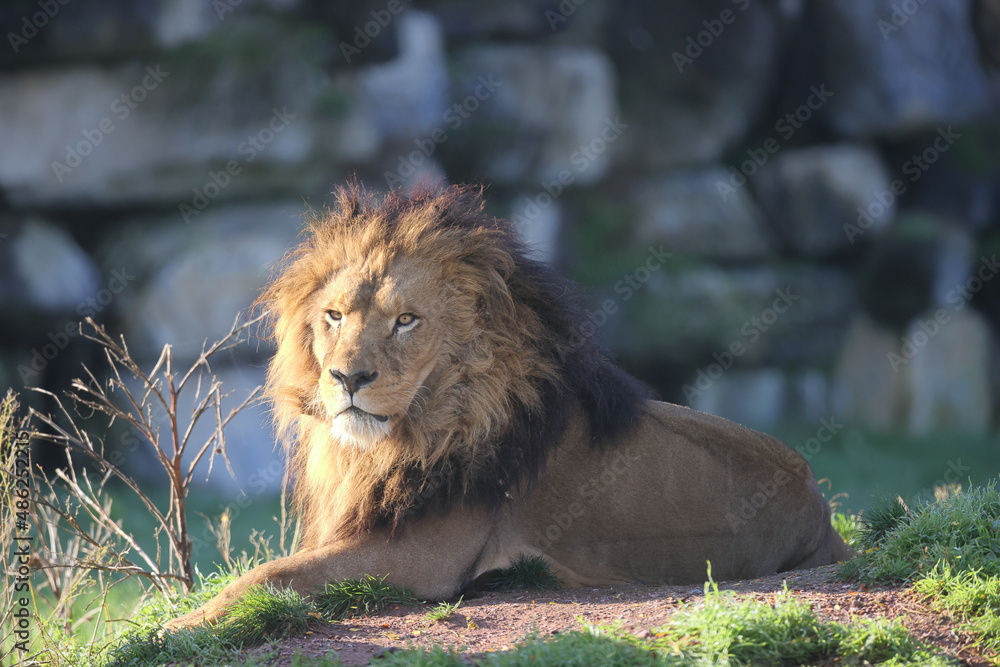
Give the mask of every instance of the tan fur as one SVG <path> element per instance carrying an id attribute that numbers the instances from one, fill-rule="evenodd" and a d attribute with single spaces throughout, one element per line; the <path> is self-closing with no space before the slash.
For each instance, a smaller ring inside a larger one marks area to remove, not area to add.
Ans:
<path id="1" fill-rule="evenodd" d="M 303 243 L 286 257 L 280 274 L 259 301 L 273 314 L 277 352 L 268 370 L 267 390 L 279 436 L 290 451 L 304 533 L 300 552 L 249 571 L 201 610 L 173 622 L 174 627 L 215 620 L 246 587 L 269 580 L 309 595 L 333 580 L 383 574 L 425 598 L 445 598 L 523 553 L 543 556 L 566 585 L 597 585 L 632 581 L 701 582 L 710 559 L 716 578 L 755 577 L 779 570 L 825 564 L 850 555 L 829 524 L 829 510 L 804 459 L 778 441 L 721 419 L 665 403 L 645 401 L 608 442 L 600 442 L 591 416 L 573 396 L 563 360 L 591 354 L 590 347 L 563 335 L 537 303 L 509 224 L 485 217 L 478 194 L 459 187 L 407 200 L 393 193 L 380 201 L 354 184 L 340 192 L 337 210 L 314 217 Z M 564 422 L 534 468 L 528 452 L 497 446 L 520 416 L 529 434 L 548 418 L 546 385 L 570 405 Z M 350 393 L 344 377 L 370 377 L 374 379 Z"/>

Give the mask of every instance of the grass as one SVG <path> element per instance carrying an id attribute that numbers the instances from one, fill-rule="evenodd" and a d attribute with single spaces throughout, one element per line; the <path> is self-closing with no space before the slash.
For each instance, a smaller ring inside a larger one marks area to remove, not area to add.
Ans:
<path id="1" fill-rule="evenodd" d="M 462 596 L 455 603 L 441 602 L 426 613 L 423 617 L 428 621 L 434 623 L 442 622 L 451 618 L 456 612 L 462 601 Z"/>
<path id="2" fill-rule="evenodd" d="M 107 652 L 105 667 L 137 667 L 156 664 L 195 661 L 199 664 L 231 662 L 235 652 L 259 646 L 300 633 L 321 619 L 339 619 L 362 614 L 374 614 L 391 604 L 407 604 L 416 602 L 415 598 L 406 591 L 385 582 L 385 577 L 367 577 L 328 585 L 325 592 L 308 601 L 292 590 L 263 586 L 254 587 L 233 604 L 224 620 L 215 626 L 168 632 L 162 632 L 162 622 L 197 608 L 206 602 L 232 580 L 233 576 L 217 576 L 208 579 L 191 595 L 174 605 L 160 595 L 136 613 L 135 628 Z"/>
<path id="3" fill-rule="evenodd" d="M 858 544 L 860 554 L 841 568 L 842 576 L 870 583 L 913 582 L 930 574 L 941 563 L 954 571 L 979 570 L 990 576 L 1000 575 L 1000 497 L 995 480 L 984 486 L 912 508 L 899 499 L 883 499 L 865 513 L 865 522 Z"/>
<path id="4" fill-rule="evenodd" d="M 327 619 L 338 620 L 354 616 L 375 614 L 394 604 L 413 604 L 417 602 L 415 596 L 407 590 L 385 582 L 386 576 L 378 577 L 369 575 L 359 579 L 330 583 L 323 592 L 314 597 L 314 602 L 320 614 Z"/>
<path id="5" fill-rule="evenodd" d="M 841 566 L 839 576 L 871 583 L 913 583 L 914 590 L 937 609 L 950 612 L 961 619 L 964 629 L 976 637 L 976 644 L 993 652 L 1000 652 L 1000 494 L 996 479 L 984 486 L 961 493 L 944 494 L 938 500 L 910 507 L 901 498 L 883 498 L 864 514 L 865 520 L 858 539 L 859 556 Z"/>
<path id="6" fill-rule="evenodd" d="M 949 664 L 915 642 L 901 623 L 863 619 L 847 625 L 820 621 L 807 604 L 790 596 L 786 591 L 776 596 L 773 604 L 759 601 L 734 602 L 731 592 L 722 592 L 712 583 L 707 585 L 704 605 L 681 612 L 666 626 L 658 630 L 651 645 L 663 654 L 671 654 L 681 660 L 675 664 L 687 664 L 723 657 L 736 664 L 808 664 L 837 657 L 848 664 Z"/>
<path id="7" fill-rule="evenodd" d="M 487 583 L 486 588 L 490 590 L 513 590 L 517 589 L 536 590 L 555 590 L 561 587 L 557 577 L 553 574 L 547 561 L 540 557 L 520 554 L 511 564 L 508 568 L 500 571 Z"/>
<path id="8" fill-rule="evenodd" d="M 863 525 L 859 515 L 850 513 L 836 511 L 831 513 L 831 523 L 840 536 L 847 545 L 855 548 L 860 538 L 860 533 Z"/>
<path id="9" fill-rule="evenodd" d="M 914 585 L 914 590 L 923 596 L 936 609 L 950 612 L 961 619 L 964 630 L 977 637 L 977 645 L 994 652 L 1000 652 L 1000 577 L 985 575 L 980 570 L 953 571 L 950 567 L 942 566 Z"/>
<path id="10" fill-rule="evenodd" d="M 258 646 L 270 641 L 282 639 L 292 634 L 304 632 L 315 619 L 312 614 L 316 608 L 291 589 L 277 589 L 270 585 L 255 587 L 246 592 L 230 609 L 223 621 L 214 630 L 224 646 L 237 649 Z"/>

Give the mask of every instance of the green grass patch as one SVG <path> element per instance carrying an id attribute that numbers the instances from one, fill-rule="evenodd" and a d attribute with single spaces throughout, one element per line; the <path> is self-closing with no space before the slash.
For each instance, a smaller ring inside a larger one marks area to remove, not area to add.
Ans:
<path id="1" fill-rule="evenodd" d="M 456 612 L 462 601 L 461 596 L 455 603 L 442 602 L 428 611 L 424 616 L 425 619 L 433 623 L 443 622 L 451 618 Z"/>
<path id="2" fill-rule="evenodd" d="M 924 665 L 949 663 L 918 644 L 899 622 L 861 620 L 847 625 L 819 620 L 807 604 L 790 596 L 786 591 L 776 596 L 773 604 L 757 601 L 734 602 L 732 591 L 720 592 L 713 581 L 706 585 L 705 604 L 677 614 L 669 624 L 658 630 L 650 644 L 660 655 L 677 657 L 677 664 L 711 664 L 718 659 L 727 659 L 731 664 L 754 665 L 811 664 L 825 659 L 838 658 L 848 664 Z"/>
<path id="3" fill-rule="evenodd" d="M 199 628 L 194 630 L 186 630 L 167 633 L 156 629 L 152 629 L 131 633 L 109 651 L 105 660 L 97 662 L 104 667 L 140 667 L 170 663 L 184 663 L 195 660 L 201 664 L 224 661 L 232 656 L 232 651 L 221 642 L 215 632 L 209 628 Z M 74 664 L 85 664 L 74 661 Z"/>
<path id="4" fill-rule="evenodd" d="M 354 616 L 375 614 L 394 604 L 413 604 L 418 601 L 413 594 L 407 590 L 385 582 L 386 576 L 378 577 L 369 575 L 359 579 L 352 579 L 328 584 L 325 590 L 314 597 L 314 603 L 323 617 L 334 620 L 338 620 Z"/>
<path id="5" fill-rule="evenodd" d="M 162 626 L 166 621 L 197 609 L 221 591 L 236 576 L 214 573 L 206 577 L 202 577 L 193 592 L 179 600 L 173 600 L 164 595 L 151 595 L 145 604 L 135 611 L 127 621 L 133 627 L 121 635 L 119 640 L 106 647 L 104 651 L 86 656 L 79 655 L 67 660 L 68 664 L 82 665 L 99 664 L 109 667 L 128 667 L 197 660 L 201 662 L 222 661 L 231 656 L 232 650 L 222 642 L 214 628 L 205 628 L 167 633 L 162 631 Z"/>
<path id="6" fill-rule="evenodd" d="M 463 667 L 467 664 L 463 660 L 459 649 L 436 646 L 427 650 L 407 650 L 388 653 L 378 660 L 380 667 L 454 667 L 459 666 Z"/>
<path id="7" fill-rule="evenodd" d="M 846 544 L 855 549 L 860 538 L 860 533 L 863 525 L 858 514 L 848 513 L 837 511 L 831 512 L 831 522 L 834 528 Z"/>
<path id="8" fill-rule="evenodd" d="M 611 667 L 623 667 L 665 664 L 657 658 L 656 652 L 644 643 L 625 636 L 621 636 L 614 630 L 595 627 L 586 627 L 581 631 L 574 631 L 551 637 L 531 635 L 521 642 L 509 653 L 493 656 L 487 664 L 506 667 L 540 665 L 599 665 Z"/>
<path id="9" fill-rule="evenodd" d="M 864 514 L 864 524 L 858 543 L 859 555 L 839 568 L 841 576 L 870 583 L 913 582 L 929 574 L 941 563 L 955 571 L 978 570 L 988 576 L 1000 576 L 1000 497 L 995 480 L 984 486 L 912 508 L 897 498 L 879 501 Z"/>
<path id="10" fill-rule="evenodd" d="M 964 629 L 977 637 L 977 644 L 994 652 L 1000 652 L 1000 577 L 985 575 L 980 570 L 953 571 L 950 567 L 942 565 L 914 585 L 914 590 L 923 595 L 934 608 L 948 611 L 962 620 Z"/>
<path id="11" fill-rule="evenodd" d="M 194 610 L 219 591 L 233 577 L 217 577 L 209 580 L 204 588 L 189 596 L 172 608 L 163 596 L 153 600 L 137 613 L 137 627 L 109 650 L 102 664 L 106 667 L 134 667 L 194 661 L 199 664 L 230 663 L 235 651 L 254 647 L 304 631 L 315 618 L 310 614 L 316 609 L 291 589 L 276 589 L 270 586 L 258 586 L 247 591 L 242 598 L 235 602 L 222 622 L 212 626 L 166 632 L 162 630 L 162 623 L 179 614 Z"/>
<path id="12" fill-rule="evenodd" d="M 560 583 L 557 577 L 553 574 L 547 561 L 543 557 L 521 554 L 511 563 L 510 567 L 500 571 L 492 577 L 485 587 L 490 590 L 513 590 L 517 589 L 536 590 L 555 590 L 560 588 Z"/>
<path id="13" fill-rule="evenodd" d="M 858 540 L 858 556 L 840 567 L 839 576 L 871 583 L 913 582 L 915 591 L 923 596 L 935 608 L 949 611 L 963 621 L 963 629 L 975 636 L 977 644 L 991 651 L 1000 651 L 1000 495 L 994 479 L 986 485 L 911 507 L 899 498 L 882 499 L 866 512 Z"/>
<path id="14" fill-rule="evenodd" d="M 392 604 L 411 604 L 417 601 L 406 591 L 385 582 L 385 577 L 370 577 L 330 584 L 325 591 L 311 600 L 304 600 L 296 591 L 266 585 L 252 588 L 230 607 L 224 619 L 215 626 L 169 632 L 162 632 L 162 624 L 169 619 L 196 609 L 220 591 L 234 576 L 207 578 L 196 592 L 174 605 L 161 596 L 154 599 L 136 614 L 135 628 L 107 653 L 106 667 L 125 667 L 194 661 L 200 664 L 231 661 L 235 652 L 264 644 L 303 632 L 320 617 L 340 619 L 350 616 L 375 613 Z"/>
<path id="15" fill-rule="evenodd" d="M 252 587 L 230 607 L 223 621 L 216 626 L 215 631 L 223 645 L 236 649 L 258 646 L 272 640 L 282 639 L 292 634 L 303 632 L 314 619 L 310 614 L 315 608 L 293 590 L 285 588 L 278 589 L 270 585 Z"/>

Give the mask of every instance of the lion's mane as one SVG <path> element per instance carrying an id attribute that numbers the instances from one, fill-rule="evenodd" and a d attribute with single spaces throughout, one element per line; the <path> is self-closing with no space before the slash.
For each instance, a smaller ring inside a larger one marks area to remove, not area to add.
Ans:
<path id="1" fill-rule="evenodd" d="M 577 406 L 588 416 L 593 447 L 605 446 L 636 420 L 640 401 L 648 395 L 647 389 L 611 364 L 587 334 L 594 332 L 570 282 L 531 257 L 511 223 L 485 215 L 480 190 L 459 186 L 405 196 L 392 191 L 380 197 L 352 183 L 338 190 L 335 209 L 313 214 L 300 245 L 287 254 L 258 304 L 269 312 L 278 349 L 269 366 L 266 387 L 279 437 L 289 450 L 297 505 L 304 519 L 303 548 L 309 548 L 386 526 L 394 531 L 402 522 L 425 512 L 443 512 L 457 502 L 496 510 L 537 480 Z M 366 450 L 338 445 L 321 415 L 310 407 L 321 370 L 311 351 L 310 298 L 339 268 L 364 262 L 365 270 L 378 274 L 402 254 L 428 259 L 444 267 L 448 287 L 466 305 L 449 343 L 450 366 L 438 374 L 436 384 L 423 390 L 391 437 Z"/>

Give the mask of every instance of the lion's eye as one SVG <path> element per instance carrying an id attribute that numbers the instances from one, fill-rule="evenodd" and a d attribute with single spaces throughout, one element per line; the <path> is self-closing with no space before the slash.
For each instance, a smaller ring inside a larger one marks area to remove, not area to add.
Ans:
<path id="1" fill-rule="evenodd" d="M 411 313 L 404 313 L 397 318 L 396 323 L 397 327 L 408 327 L 414 324 L 418 320 L 417 316 Z"/>
<path id="2" fill-rule="evenodd" d="M 326 310 L 326 320 L 332 324 L 337 324 L 341 321 L 343 316 L 341 312 L 336 310 Z"/>

